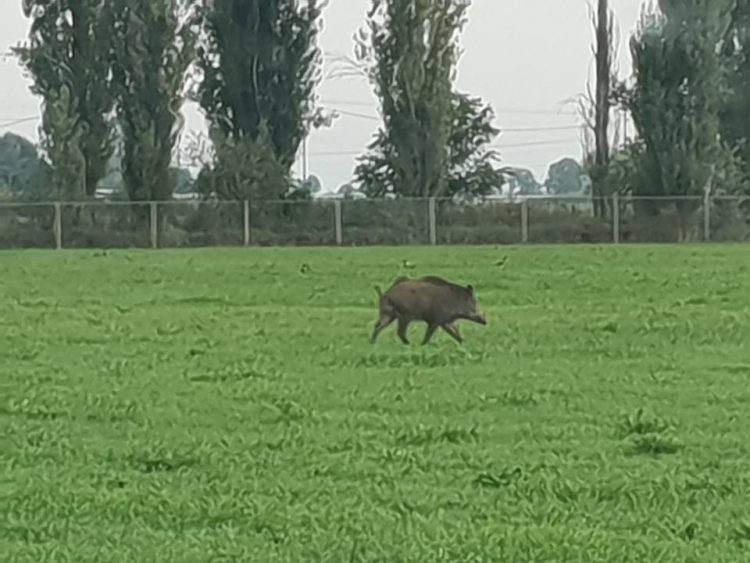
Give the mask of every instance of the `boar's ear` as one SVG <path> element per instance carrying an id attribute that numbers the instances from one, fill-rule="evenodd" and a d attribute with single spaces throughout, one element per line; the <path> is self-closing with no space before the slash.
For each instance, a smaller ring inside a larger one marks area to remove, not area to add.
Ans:
<path id="1" fill-rule="evenodd" d="M 471 285 L 467 285 L 467 287 L 466 288 L 470 295 L 473 296 L 475 292 L 474 289 L 475 288 Z"/>

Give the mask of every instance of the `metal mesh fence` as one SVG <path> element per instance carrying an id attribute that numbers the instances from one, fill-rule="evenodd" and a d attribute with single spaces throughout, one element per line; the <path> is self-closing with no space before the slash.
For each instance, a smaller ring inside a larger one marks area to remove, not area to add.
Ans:
<path id="1" fill-rule="evenodd" d="M 158 204 L 158 245 L 165 248 L 227 246 L 244 245 L 244 204 L 240 202 L 167 202 Z"/>
<path id="2" fill-rule="evenodd" d="M 429 243 L 429 199 L 399 199 L 395 200 L 346 200 L 341 202 L 342 224 L 342 243 L 348 245 L 416 245 Z"/>
<path id="3" fill-rule="evenodd" d="M 28 203 L 0 204 L 0 249 L 28 248 L 116 248 L 241 246 L 414 245 L 432 244 L 453 245 L 493 244 L 670 243 L 706 241 L 741 242 L 750 240 L 750 197 L 731 197 L 635 198 L 615 196 L 609 199 L 530 197 L 520 201 L 493 200 L 476 203 L 462 203 L 446 199 L 342 200 L 230 202 L 202 201 L 136 202 Z"/>
<path id="4" fill-rule="evenodd" d="M 711 199 L 709 225 L 710 240 L 718 242 L 742 242 L 750 240 L 750 198 L 737 198 L 717 197 Z"/>
<path id="5" fill-rule="evenodd" d="M 56 247 L 54 231 L 55 209 L 53 204 L 16 204 L 12 205 L 0 206 L 0 249 L 51 248 Z"/>
<path id="6" fill-rule="evenodd" d="M 514 203 L 490 201 L 475 205 L 455 203 L 451 200 L 438 200 L 435 205 L 436 240 L 437 244 L 514 244 L 522 242 L 522 221 L 521 206 Z"/>
<path id="7" fill-rule="evenodd" d="M 620 226 L 621 242 L 628 243 L 670 243 L 696 241 L 704 240 L 705 236 L 704 228 L 705 218 L 704 198 L 630 198 L 620 201 Z"/>
<path id="8" fill-rule="evenodd" d="M 327 201 L 292 201 L 290 202 L 253 202 L 250 209 L 251 244 L 262 246 L 323 246 L 336 244 L 335 221 L 335 206 L 333 202 Z"/>
<path id="9" fill-rule="evenodd" d="M 613 241 L 613 227 L 611 216 L 604 205 L 609 202 L 605 199 L 579 198 L 540 198 L 528 200 L 528 239 L 529 243 L 546 244 L 569 243 L 604 243 Z M 600 214 L 596 213 L 596 204 L 599 204 Z"/>
<path id="10" fill-rule="evenodd" d="M 66 248 L 145 248 L 150 246 L 150 205 L 146 203 L 95 203 L 65 203 L 60 206 L 61 240 L 62 246 Z"/>

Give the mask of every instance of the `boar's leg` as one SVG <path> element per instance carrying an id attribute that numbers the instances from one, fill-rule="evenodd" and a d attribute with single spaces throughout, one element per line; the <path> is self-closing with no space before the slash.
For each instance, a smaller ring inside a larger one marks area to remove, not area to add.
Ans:
<path id="1" fill-rule="evenodd" d="M 381 315 L 375 325 L 371 338 L 371 343 L 374 344 L 380 332 L 389 326 L 395 319 L 395 317 L 390 317 L 386 315 Z"/>
<path id="2" fill-rule="evenodd" d="M 463 339 L 459 332 L 458 327 L 450 323 L 448 323 L 441 326 L 442 329 L 446 332 L 460 344 L 463 344 Z"/>
<path id="3" fill-rule="evenodd" d="M 398 324 L 398 335 L 400 339 L 404 344 L 408 345 L 410 344 L 407 337 L 407 330 L 410 322 L 402 319 L 399 319 Z"/>
<path id="4" fill-rule="evenodd" d="M 422 345 L 426 345 L 430 340 L 434 334 L 435 332 L 439 327 L 439 325 L 430 323 L 427 328 L 422 344 Z"/>

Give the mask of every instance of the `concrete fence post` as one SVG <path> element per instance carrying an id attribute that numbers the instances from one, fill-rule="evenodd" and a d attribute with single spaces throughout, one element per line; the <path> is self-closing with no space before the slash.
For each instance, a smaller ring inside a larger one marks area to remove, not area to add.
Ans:
<path id="1" fill-rule="evenodd" d="M 343 241 L 342 209 L 341 201 L 337 199 L 334 202 L 334 213 L 335 233 L 335 237 L 336 245 L 342 245 Z"/>
<path id="2" fill-rule="evenodd" d="M 529 212 L 528 199 L 523 199 L 521 206 L 521 234 L 523 243 L 529 243 Z"/>
<path id="3" fill-rule="evenodd" d="M 54 202 L 54 217 L 53 226 L 55 242 L 55 247 L 58 251 L 62 249 L 62 206 L 60 202 Z"/>
<path id="4" fill-rule="evenodd" d="M 708 243 L 711 239 L 711 223 L 710 219 L 712 202 L 712 198 L 709 192 L 707 190 L 704 197 L 704 240 Z"/>
<path id="5" fill-rule="evenodd" d="M 612 199 L 613 212 L 612 210 L 613 232 L 613 240 L 614 244 L 620 244 L 620 209 L 619 192 L 614 192 Z"/>
<path id="6" fill-rule="evenodd" d="M 250 245 L 251 239 L 251 229 L 250 204 L 249 200 L 243 200 L 243 217 L 244 235 L 243 240 L 246 247 Z"/>
<path id="7" fill-rule="evenodd" d="M 437 245 L 437 237 L 436 214 L 436 199 L 432 196 L 428 201 L 428 213 L 429 235 L 430 245 Z"/>
<path id="8" fill-rule="evenodd" d="M 154 249 L 158 248 L 158 206 L 157 202 L 153 201 L 149 203 L 150 207 L 150 237 L 151 245 Z"/>

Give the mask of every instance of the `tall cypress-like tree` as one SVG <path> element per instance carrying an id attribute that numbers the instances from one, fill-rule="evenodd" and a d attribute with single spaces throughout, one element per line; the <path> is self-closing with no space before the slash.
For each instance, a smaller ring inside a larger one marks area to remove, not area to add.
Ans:
<path id="1" fill-rule="evenodd" d="M 611 102 L 611 87 L 613 76 L 614 39 L 614 18 L 609 9 L 608 0 L 597 0 L 597 7 L 595 21 L 596 44 L 595 51 L 596 72 L 594 137 L 595 141 L 594 160 L 594 165 L 591 171 L 593 194 L 596 198 L 600 198 L 606 195 L 607 190 L 605 186 L 607 181 L 608 169 L 611 156 L 609 138 Z M 595 199 L 594 204 L 595 211 L 600 216 L 604 214 L 606 207 L 603 200 Z"/>
<path id="2" fill-rule="evenodd" d="M 594 44 L 592 48 L 595 66 L 594 88 L 587 84 L 587 91 L 578 99 L 578 110 L 585 124 L 583 143 L 585 167 L 592 181 L 593 203 L 595 214 L 602 217 L 607 214 L 609 207 L 608 203 L 604 198 L 619 190 L 620 184 L 615 177 L 610 177 L 610 162 L 612 158 L 612 147 L 620 133 L 619 124 L 611 118 L 618 86 L 616 56 L 617 40 L 614 13 L 609 7 L 609 0 L 596 0 L 591 7 L 591 17 L 594 33 Z"/>
<path id="3" fill-rule="evenodd" d="M 229 142 L 248 146 L 268 141 L 279 163 L 288 171 L 293 164 L 302 140 L 308 131 L 308 118 L 312 115 L 315 89 L 321 77 L 321 53 L 317 44 L 322 6 L 320 0 L 204 0 L 201 7 L 204 35 L 198 55 L 198 64 L 202 77 L 198 89 L 198 99 L 218 143 Z"/>
<path id="4" fill-rule="evenodd" d="M 479 100 L 455 92 L 453 86 L 458 55 L 457 36 L 464 24 L 468 2 L 461 0 L 373 0 L 367 19 L 367 28 L 358 34 L 356 58 L 371 82 L 379 101 L 384 124 L 369 147 L 368 153 L 362 157 L 356 171 L 356 177 L 370 196 L 381 196 L 387 193 L 420 197 L 486 193 L 503 185 L 503 176 L 492 164 L 498 155 L 486 146 L 498 133 L 491 123 L 494 116 L 490 107 L 483 107 Z"/>
<path id="5" fill-rule="evenodd" d="M 707 184 L 713 167 L 719 158 L 722 147 L 719 135 L 719 112 L 722 105 L 722 66 L 717 47 L 728 28 L 734 0 L 666 0 L 660 3 L 660 11 L 643 14 L 637 34 L 631 42 L 635 83 L 629 94 L 629 105 L 637 131 L 645 146 L 647 174 L 652 182 L 650 195 L 700 195 Z"/>
<path id="6" fill-rule="evenodd" d="M 728 96 L 720 111 L 720 126 L 722 137 L 729 145 L 737 150 L 741 160 L 743 174 L 746 181 L 750 180 L 750 120 L 748 116 L 750 112 L 750 0 L 736 0 L 735 8 L 732 13 L 732 21 L 722 45 L 722 54 L 725 62 L 724 66 Z"/>
<path id="7" fill-rule="evenodd" d="M 106 174 L 107 163 L 113 152 L 112 120 L 113 100 L 111 89 L 110 55 L 112 44 L 110 4 L 99 0 L 23 0 L 24 14 L 33 20 L 28 40 L 14 49 L 21 63 L 33 80 L 32 92 L 40 96 L 43 102 L 43 117 L 41 131 L 42 145 L 55 171 L 53 176 L 56 195 L 62 199 L 80 199 L 94 194 L 99 182 Z"/>
<path id="8" fill-rule="evenodd" d="M 112 0 L 116 46 L 113 54 L 114 90 L 116 94 L 118 115 L 124 146 L 122 167 L 125 186 L 131 200 L 166 200 L 173 194 L 176 180 L 170 169 L 172 157 L 182 123 L 181 109 L 185 98 L 183 90 L 187 69 L 193 59 L 196 21 L 189 0 L 179 3 L 169 0 Z"/>
<path id="9" fill-rule="evenodd" d="M 642 191 L 636 195 L 685 196 L 699 196 L 721 178 L 731 176 L 730 170 L 734 165 L 730 151 L 721 140 L 719 116 L 723 101 L 723 75 L 721 55 L 718 48 L 729 27 L 735 0 L 662 0 L 659 11 L 644 14 L 637 33 L 631 41 L 635 83 L 626 98 L 641 142 L 640 169 L 645 180 L 638 185 Z M 681 237 L 687 236 L 687 218 L 697 205 L 678 199 L 675 204 L 682 220 Z M 658 208 L 652 205 L 643 205 L 652 212 L 658 213 Z"/>

